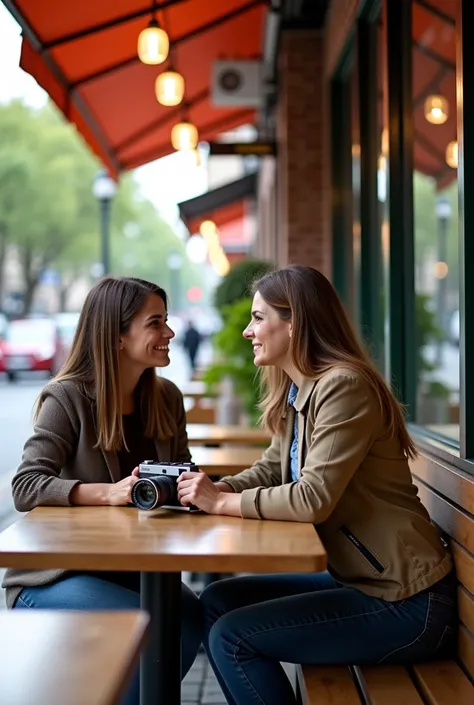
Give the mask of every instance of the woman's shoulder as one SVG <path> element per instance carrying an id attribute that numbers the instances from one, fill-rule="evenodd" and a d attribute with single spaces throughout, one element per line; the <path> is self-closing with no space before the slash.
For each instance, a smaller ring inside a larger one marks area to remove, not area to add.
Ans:
<path id="1" fill-rule="evenodd" d="M 170 404 L 182 403 L 183 396 L 181 391 L 175 383 L 168 379 L 164 377 L 160 377 L 160 386 L 162 390 L 164 395 Z"/>
<path id="2" fill-rule="evenodd" d="M 320 391 L 328 386 L 339 386 L 367 388 L 370 386 L 368 382 L 366 374 L 354 367 L 346 365 L 337 365 L 326 371 L 319 377 L 315 386 L 316 390 Z"/>
<path id="3" fill-rule="evenodd" d="M 379 408 L 379 403 L 373 386 L 368 377 L 368 373 L 351 366 L 345 365 L 338 365 L 325 372 L 314 384 L 312 396 L 314 404 L 329 402 L 339 403 L 337 402 L 347 403 L 347 398 L 353 398 L 354 403 L 364 403 L 375 408 Z"/>
<path id="4" fill-rule="evenodd" d="M 59 405 L 65 409 L 69 416 L 77 415 L 78 411 L 81 415 L 80 409 L 85 406 L 90 407 L 90 401 L 87 389 L 83 382 L 71 379 L 63 380 L 58 380 L 52 379 L 43 389 L 40 396 L 43 403 L 48 401 L 48 405 Z"/>

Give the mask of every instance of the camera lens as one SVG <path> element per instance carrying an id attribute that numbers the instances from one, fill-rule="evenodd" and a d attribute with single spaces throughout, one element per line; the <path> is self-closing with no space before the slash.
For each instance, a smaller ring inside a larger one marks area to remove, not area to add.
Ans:
<path id="1" fill-rule="evenodd" d="M 136 507 L 142 510 L 151 510 L 171 502 L 175 498 L 176 492 L 175 483 L 172 478 L 166 477 L 157 477 L 155 478 L 144 478 L 140 479 L 133 485 L 132 492 L 132 501 Z"/>

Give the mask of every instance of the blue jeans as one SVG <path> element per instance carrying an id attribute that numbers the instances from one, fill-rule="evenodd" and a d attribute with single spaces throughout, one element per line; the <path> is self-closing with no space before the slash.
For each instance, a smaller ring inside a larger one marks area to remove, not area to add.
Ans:
<path id="1" fill-rule="evenodd" d="M 229 705 L 296 705 L 297 700 L 280 662 L 307 664 L 389 664 L 420 661 L 437 657 L 448 657 L 454 651 L 457 620 L 455 579 L 453 573 L 428 590 L 402 601 L 390 602 L 368 596 L 356 589 L 344 587 L 326 573 L 306 575 L 251 576 L 220 581 L 209 586 L 201 595 L 205 620 L 205 645 L 209 658 Z"/>
<path id="2" fill-rule="evenodd" d="M 139 573 L 111 574 L 112 580 L 106 580 L 106 573 L 101 577 L 97 574 L 74 574 L 49 585 L 24 588 L 15 602 L 14 609 L 24 608 L 60 610 L 82 610 L 86 611 L 103 610 L 125 610 L 138 609 L 140 605 L 139 584 Z M 203 629 L 202 610 L 197 596 L 182 583 L 182 677 L 187 673 L 194 661 L 203 638 Z M 137 670 L 124 699 L 120 705 L 139 705 L 139 675 Z"/>

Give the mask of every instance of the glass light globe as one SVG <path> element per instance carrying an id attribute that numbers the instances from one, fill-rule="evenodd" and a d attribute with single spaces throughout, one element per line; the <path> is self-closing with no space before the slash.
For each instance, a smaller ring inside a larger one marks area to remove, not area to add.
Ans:
<path id="1" fill-rule="evenodd" d="M 170 70 L 162 73 L 158 76 L 155 82 L 155 93 L 157 101 L 164 106 L 175 106 L 181 103 L 183 99 L 185 88 L 185 83 L 182 75 L 175 71 Z"/>
<path id="2" fill-rule="evenodd" d="M 191 262 L 198 264 L 204 263 L 207 259 L 208 251 L 206 243 L 203 238 L 199 235 L 193 235 L 186 241 L 186 252 L 188 257 Z"/>
<path id="3" fill-rule="evenodd" d="M 424 109 L 425 117 L 428 122 L 438 125 L 445 123 L 447 121 L 449 114 L 449 105 L 447 99 L 440 95 L 431 95 L 425 100 Z"/>
<path id="4" fill-rule="evenodd" d="M 167 33 L 159 27 L 156 20 L 151 20 L 147 28 L 141 31 L 138 39 L 137 50 L 138 56 L 141 62 L 148 65 L 155 65 L 163 63 L 169 55 L 169 39 Z"/>
<path id="5" fill-rule="evenodd" d="M 100 170 L 94 179 L 92 187 L 93 195 L 100 201 L 105 200 L 103 201 L 111 200 L 115 195 L 117 188 L 116 182 L 111 178 L 106 170 Z"/>
<path id="6" fill-rule="evenodd" d="M 447 145 L 445 157 L 447 165 L 454 169 L 458 169 L 458 143 L 455 139 Z"/>
<path id="7" fill-rule="evenodd" d="M 185 150 L 195 150 L 198 143 L 198 131 L 195 125 L 186 121 L 177 124 L 172 128 L 171 135 L 171 142 L 174 149 L 178 151 Z"/>

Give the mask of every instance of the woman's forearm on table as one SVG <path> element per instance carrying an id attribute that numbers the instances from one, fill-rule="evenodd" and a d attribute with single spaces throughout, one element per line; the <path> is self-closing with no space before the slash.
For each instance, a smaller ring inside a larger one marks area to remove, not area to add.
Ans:
<path id="1" fill-rule="evenodd" d="M 220 494 L 217 502 L 216 513 L 222 515 L 242 517 L 241 508 L 241 493 L 229 493 L 225 492 Z"/>
<path id="2" fill-rule="evenodd" d="M 109 495 L 110 485 L 106 483 L 82 483 L 75 486 L 71 492 L 70 497 L 71 505 L 94 506 L 109 505 Z"/>

